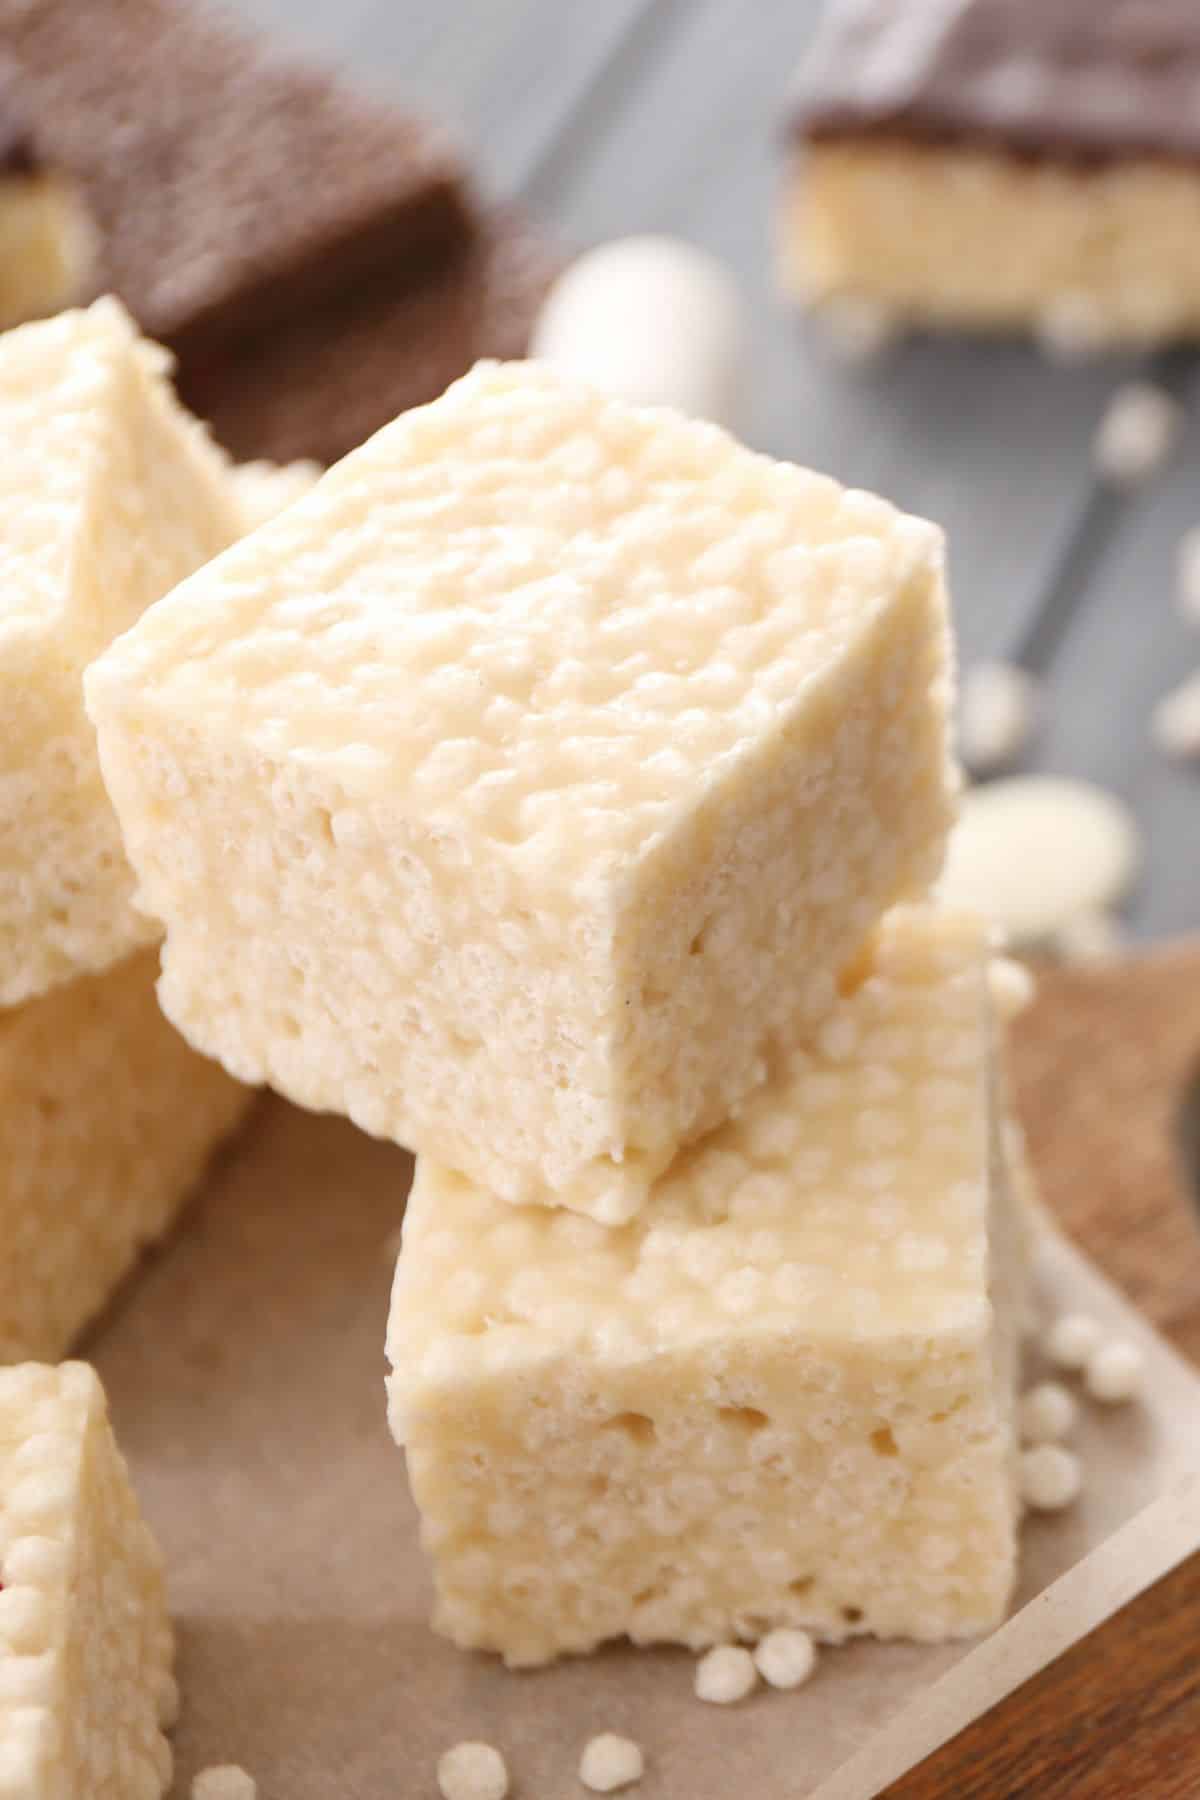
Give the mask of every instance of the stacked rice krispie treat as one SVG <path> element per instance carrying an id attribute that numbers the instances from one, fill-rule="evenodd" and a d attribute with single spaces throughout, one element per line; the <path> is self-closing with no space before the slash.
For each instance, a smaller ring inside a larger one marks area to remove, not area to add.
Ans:
<path id="1" fill-rule="evenodd" d="M 0 1228 L 5 1247 L 0 1283 L 0 1360 L 58 1358 L 103 1305 L 144 1244 L 166 1229 L 215 1144 L 240 1118 L 249 1096 L 218 1067 L 195 1054 L 164 1020 L 154 998 L 156 928 L 131 905 L 134 882 L 101 777 L 93 730 L 84 712 L 82 678 L 87 663 L 170 587 L 232 541 L 242 527 L 223 457 L 173 398 L 162 352 L 139 337 L 122 309 L 111 300 L 0 337 L 0 433 L 3 437 L 4 585 L 0 622 Z"/>
<path id="2" fill-rule="evenodd" d="M 161 1003 L 189 1040 L 229 1069 L 418 1150 L 389 1330 L 390 1400 L 437 1576 L 437 1624 L 458 1642 L 531 1664 L 620 1635 L 701 1646 L 799 1624 L 833 1640 L 860 1632 L 931 1639 L 979 1630 L 1002 1616 L 1017 1555 L 1012 1409 L 1022 1255 L 1005 1159 L 984 929 L 931 901 L 953 805 L 946 730 L 950 654 L 940 533 L 873 497 L 747 451 L 716 428 L 605 399 L 533 365 L 482 365 L 429 407 L 406 414 L 329 472 L 311 492 L 179 585 L 90 668 L 86 698 L 143 908 L 166 928 Z"/>

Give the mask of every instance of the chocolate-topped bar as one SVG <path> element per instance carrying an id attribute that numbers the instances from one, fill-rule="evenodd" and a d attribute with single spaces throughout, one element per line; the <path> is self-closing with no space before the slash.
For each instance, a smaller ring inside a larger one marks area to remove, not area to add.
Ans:
<path id="1" fill-rule="evenodd" d="M 364 98 L 324 71 L 277 51 L 204 9 L 170 0 L 0 0 L 0 50 L 18 66 L 45 154 L 79 179 L 100 231 L 95 287 L 119 293 L 148 333 L 170 344 L 185 360 L 208 354 L 247 334 L 302 315 L 319 303 L 384 273 L 395 288 L 414 283 L 468 242 L 474 226 L 460 157 L 441 131 Z"/>
<path id="2" fill-rule="evenodd" d="M 17 66 L 0 54 L 0 329 L 61 309 L 80 296 L 89 280 L 94 239 L 87 212 L 75 183 L 47 157 L 34 125 L 29 96 Z"/>
<path id="3" fill-rule="evenodd" d="M 481 357 L 516 358 L 525 354 L 535 314 L 562 261 L 521 217 L 504 212 L 483 218 L 473 238 L 420 284 L 397 289 L 381 284 L 317 309 L 288 327 L 248 340 L 238 351 L 180 371 L 184 400 L 212 423 L 219 439 L 239 458 L 266 458 L 282 464 L 309 457 L 328 464 L 344 454 L 404 409 L 432 400 Z"/>
<path id="4" fill-rule="evenodd" d="M 783 220 L 783 268 L 788 287 L 805 302 L 871 302 L 905 320 L 988 329 L 1034 328 L 1065 348 L 1200 336 L 1200 4 L 1195 0 L 837 0 L 829 7 L 801 73 L 791 121 L 791 173 Z"/>

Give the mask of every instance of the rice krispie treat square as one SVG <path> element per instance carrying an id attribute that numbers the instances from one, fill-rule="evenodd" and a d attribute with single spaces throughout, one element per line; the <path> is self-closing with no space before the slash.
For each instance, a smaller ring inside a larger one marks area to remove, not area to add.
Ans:
<path id="1" fill-rule="evenodd" d="M 836 976 L 888 904 L 923 889 L 939 868 L 951 808 L 946 747 L 947 634 L 941 534 L 873 497 L 746 450 L 716 428 L 609 400 L 532 364 L 481 365 L 432 405 L 407 413 L 323 477 L 314 491 L 176 591 L 88 672 L 89 703 L 145 909 L 167 927 L 161 1002 L 187 1036 L 239 1075 L 441 1158 L 510 1200 L 554 1200 L 613 1223 L 630 1216 L 678 1145 L 718 1125 L 764 1076 L 767 1050 L 800 1038 L 832 1005 Z"/>

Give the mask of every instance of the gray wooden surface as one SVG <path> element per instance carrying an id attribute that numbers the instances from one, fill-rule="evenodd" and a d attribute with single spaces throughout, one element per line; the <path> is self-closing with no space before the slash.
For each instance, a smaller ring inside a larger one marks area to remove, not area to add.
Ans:
<path id="1" fill-rule="evenodd" d="M 676 232 L 706 246 L 736 270 L 746 296 L 751 348 L 744 435 L 757 447 L 813 464 L 878 491 L 947 527 L 963 661 L 1017 650 L 1052 597 L 1061 629 L 1038 634 L 1049 695 L 1047 726 L 1029 765 L 1092 778 L 1132 800 L 1146 836 L 1146 874 L 1129 914 L 1138 936 L 1159 936 L 1200 926 L 1200 775 L 1168 764 L 1147 738 L 1152 703 L 1200 662 L 1200 638 L 1176 622 L 1172 607 L 1173 550 L 1181 530 L 1200 519 L 1200 373 L 1180 359 L 1169 377 L 1192 403 L 1187 435 L 1172 465 L 1142 491 L 1120 500 L 1095 495 L 1089 476 L 1088 442 L 1110 389 L 1130 373 L 1130 363 L 1054 369 L 1023 346 L 914 341 L 876 369 L 846 370 L 823 357 L 818 339 L 776 302 L 771 285 L 771 226 L 779 179 L 779 124 L 790 76 L 819 9 L 818 0 L 456 0 L 235 0 L 245 15 L 325 54 L 380 90 L 452 122 L 473 148 L 480 184 L 496 196 L 521 196 L 569 246 L 645 230 Z"/>

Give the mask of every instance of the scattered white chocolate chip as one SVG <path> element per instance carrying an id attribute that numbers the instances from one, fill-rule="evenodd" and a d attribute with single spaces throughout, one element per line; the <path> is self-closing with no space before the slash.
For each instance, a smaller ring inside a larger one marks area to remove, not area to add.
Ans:
<path id="1" fill-rule="evenodd" d="M 825 343 L 837 359 L 848 364 L 864 364 L 878 359 L 903 336 L 903 325 L 897 314 L 870 298 L 845 295 L 830 301 L 820 308 L 818 316 Z"/>
<path id="2" fill-rule="evenodd" d="M 1048 948 L 1061 962 L 1091 964 L 1109 961 L 1120 953 L 1125 944 L 1125 934 L 1119 919 L 1110 912 L 1097 910 L 1082 912 L 1062 923 L 1049 939 Z"/>
<path id="3" fill-rule="evenodd" d="M 981 913 L 1003 929 L 1014 946 L 1046 940 L 1083 913 L 1103 911 L 1113 906 L 1132 884 L 1140 858 L 1139 836 L 1132 813 L 1118 798 L 1089 783 L 1061 777 L 1029 775 L 1004 778 L 966 791 L 939 890 L 945 903 Z"/>
<path id="4" fill-rule="evenodd" d="M 637 404 L 667 404 L 688 415 L 731 427 L 737 422 L 741 367 L 741 307 L 737 289 L 727 269 L 698 247 L 669 237 L 639 236 L 606 243 L 577 258 L 551 288 L 534 325 L 529 354 L 618 398 Z"/>
<path id="5" fill-rule="evenodd" d="M 1037 319 L 1034 330 L 1036 342 L 1048 359 L 1062 363 L 1076 362 L 1095 355 L 1104 348 L 1106 336 L 1102 312 L 1095 301 L 1085 294 L 1068 292 L 1060 295 L 1050 302 Z"/>
<path id="6" fill-rule="evenodd" d="M 1035 678 L 1018 664 L 999 660 L 977 663 L 965 672 L 960 694 L 958 720 L 958 749 L 965 767 L 975 775 L 991 774 L 1016 762 L 1027 747 L 1035 729 L 1039 704 L 1039 685 Z"/>
<path id="7" fill-rule="evenodd" d="M 491 1744 L 475 1741 L 462 1741 L 443 1753 L 437 1765 L 437 1784 L 443 1800 L 505 1800 L 509 1788 L 508 1773 L 504 1758 Z"/>
<path id="8" fill-rule="evenodd" d="M 1078 1406 L 1073 1396 L 1061 1383 L 1046 1381 L 1030 1389 L 1021 1399 L 1018 1411 L 1019 1436 L 1024 1443 L 1033 1444 L 1058 1441 L 1069 1434 L 1077 1422 Z"/>
<path id="9" fill-rule="evenodd" d="M 242 1767 L 235 1765 L 212 1766 L 197 1774 L 192 1783 L 192 1800 L 257 1800 L 257 1783 Z"/>
<path id="10" fill-rule="evenodd" d="M 1188 624 L 1200 626 L 1200 524 L 1185 532 L 1179 540 L 1177 552 L 1177 607 L 1180 617 Z"/>
<path id="11" fill-rule="evenodd" d="M 1084 1314 L 1065 1314 L 1055 1321 L 1044 1336 L 1043 1349 L 1048 1359 L 1058 1367 L 1074 1371 L 1082 1370 L 1104 1341 L 1103 1329 L 1096 1320 Z"/>
<path id="12" fill-rule="evenodd" d="M 1147 480 L 1166 460 L 1178 431 L 1182 416 L 1180 405 L 1165 391 L 1148 382 L 1123 383 L 1112 395 L 1102 417 L 1093 442 L 1093 460 L 1096 471 L 1105 480 L 1118 486 L 1132 486 Z"/>
<path id="13" fill-rule="evenodd" d="M 1036 1511 L 1057 1511 L 1069 1506 L 1079 1495 L 1082 1485 L 1082 1470 L 1079 1458 L 1072 1452 L 1055 1443 L 1044 1443 L 1021 1452 L 1019 1467 L 1021 1495 L 1027 1505 Z"/>
<path id="14" fill-rule="evenodd" d="M 754 1652 L 754 1661 L 760 1675 L 772 1688 L 793 1689 L 802 1685 L 812 1675 L 816 1662 L 816 1650 L 812 1638 L 801 1629 L 779 1628 L 766 1635 L 758 1644 Z"/>
<path id="15" fill-rule="evenodd" d="M 750 1695 L 757 1683 L 757 1672 L 754 1659 L 749 1651 L 740 1647 L 727 1645 L 713 1648 L 702 1657 L 696 1666 L 694 1688 L 697 1697 L 703 1701 L 722 1705 L 735 1703 Z"/>
<path id="16" fill-rule="evenodd" d="M 1116 1404 L 1132 1400 L 1140 1393 L 1144 1372 L 1144 1358 L 1137 1346 L 1125 1340 L 1112 1340 L 1096 1349 L 1086 1362 L 1083 1378 L 1086 1391 L 1094 1399 L 1104 1403 Z"/>
<path id="17" fill-rule="evenodd" d="M 1188 760 L 1200 756 L 1200 672 L 1197 672 L 1161 699 L 1154 709 L 1151 722 L 1151 734 L 1156 747 L 1165 754 L 1175 759 Z"/>
<path id="18" fill-rule="evenodd" d="M 644 1758 L 640 1746 L 632 1740 L 612 1733 L 604 1733 L 592 1738 L 583 1751 L 579 1767 L 579 1777 L 583 1785 L 591 1791 L 602 1793 L 614 1792 L 638 1782 L 644 1773 Z"/>
<path id="19" fill-rule="evenodd" d="M 1032 1002 L 1036 994 L 1036 981 L 1032 972 L 1025 963 L 1007 956 L 999 955 L 991 958 L 989 965 L 989 987 L 993 1004 L 999 1017 L 1007 1023 L 1024 1011 Z"/>

